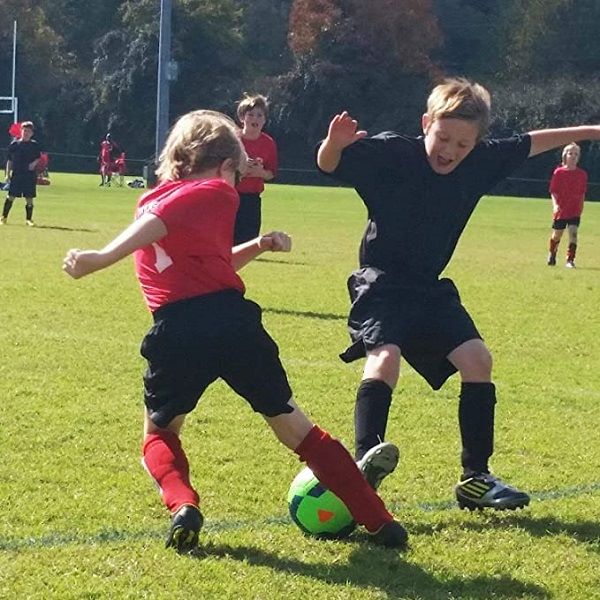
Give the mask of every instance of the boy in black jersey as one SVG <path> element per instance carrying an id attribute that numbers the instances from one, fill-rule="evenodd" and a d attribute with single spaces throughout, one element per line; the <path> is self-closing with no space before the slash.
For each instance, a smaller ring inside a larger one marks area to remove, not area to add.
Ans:
<path id="1" fill-rule="evenodd" d="M 330 123 L 328 134 L 316 152 L 319 170 L 355 187 L 368 210 L 368 223 L 360 248 L 360 268 L 349 277 L 348 286 L 352 303 L 348 324 L 353 343 L 341 356 L 346 363 L 367 356 L 362 381 L 358 389 L 355 410 L 355 441 L 357 458 L 384 439 L 392 393 L 399 376 L 401 355 L 437 390 L 456 370 L 462 376 L 458 415 L 462 444 L 462 477 L 455 490 L 460 507 L 509 509 L 527 506 L 530 496 L 506 484 L 491 474 L 488 462 L 493 452 L 495 389 L 491 379 L 492 358 L 450 278 L 438 278 L 450 260 L 460 236 L 480 198 L 531 156 L 574 141 L 600 138 L 600 126 L 589 126 L 542 130 L 499 140 L 484 140 L 490 117 L 490 95 L 484 87 L 456 77 L 436 86 L 428 98 L 427 111 L 422 118 L 423 136 L 415 138 L 388 131 L 370 138 L 346 112 L 336 115 Z"/>
<path id="2" fill-rule="evenodd" d="M 12 142 L 8 149 L 8 158 L 6 168 L 6 175 L 10 182 L 7 197 L 4 204 L 2 216 L 0 218 L 0 224 L 6 223 L 7 219 L 15 198 L 23 196 L 26 202 L 26 224 L 30 226 L 34 225 L 32 218 L 33 214 L 33 201 L 36 196 L 36 182 L 37 178 L 36 167 L 41 155 L 39 144 L 32 138 L 34 129 L 32 122 L 26 121 L 21 124 L 21 135 L 19 139 Z"/>

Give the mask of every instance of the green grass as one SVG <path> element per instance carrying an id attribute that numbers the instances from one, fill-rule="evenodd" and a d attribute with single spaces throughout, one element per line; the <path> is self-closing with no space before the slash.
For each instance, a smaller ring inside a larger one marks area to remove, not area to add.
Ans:
<path id="1" fill-rule="evenodd" d="M 101 247 L 130 221 L 139 190 L 97 188 L 97 177 L 54 174 L 52 187 L 41 188 L 35 211 L 36 228 L 25 228 L 23 201 L 16 202 L 7 225 L 0 228 L 0 449 L 0 598 L 73 598 L 392 599 L 600 598 L 600 401 L 598 303 L 600 288 L 600 204 L 587 204 L 581 229 L 576 271 L 545 266 L 550 210 L 547 201 L 503 198 L 485 198 L 470 222 L 448 270 L 493 353 L 498 394 L 495 472 L 533 494 L 530 509 L 510 514 L 470 514 L 452 506 L 452 488 L 458 475 L 459 438 L 456 421 L 458 385 L 455 377 L 435 394 L 409 367 L 404 368 L 391 413 L 387 437 L 401 447 L 401 467 L 383 484 L 382 495 L 411 532 L 411 549 L 403 554 L 371 547 L 359 535 L 346 542 L 319 542 L 305 537 L 289 522 L 285 501 L 288 484 L 301 468 L 294 455 L 279 446 L 260 418 L 222 384 L 213 385 L 188 421 L 183 436 L 207 520 L 203 538 L 207 550 L 205 559 L 182 558 L 162 548 L 169 518 L 139 461 L 142 406 L 139 343 L 150 321 L 136 285 L 131 259 L 77 283 L 61 273 L 61 259 L 69 247 Z M 266 255 L 243 270 L 249 297 L 263 304 L 265 324 L 279 344 L 298 402 L 323 426 L 351 445 L 354 395 L 362 364 L 344 365 L 336 356 L 347 344 L 345 278 L 354 267 L 366 211 L 351 190 L 272 185 L 264 195 L 264 227 L 284 229 L 293 235 L 295 248 L 290 255 Z"/>

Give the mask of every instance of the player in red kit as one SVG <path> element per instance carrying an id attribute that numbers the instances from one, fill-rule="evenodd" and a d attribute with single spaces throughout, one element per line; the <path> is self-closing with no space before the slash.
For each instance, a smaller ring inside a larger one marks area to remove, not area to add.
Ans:
<path id="1" fill-rule="evenodd" d="M 560 242 L 565 229 L 568 229 L 569 241 L 566 263 L 566 268 L 575 268 L 575 258 L 578 240 L 578 232 L 587 186 L 588 177 L 586 172 L 577 166 L 581 155 L 580 147 L 575 142 L 564 147 L 562 153 L 562 164 L 554 170 L 550 184 L 550 191 L 553 207 L 553 214 L 552 233 L 549 244 L 549 252 L 547 264 L 551 266 L 556 265 L 556 256 Z"/>
<path id="2" fill-rule="evenodd" d="M 240 196 L 240 205 L 236 219 L 234 234 L 234 245 L 256 238 L 261 228 L 261 195 L 265 187 L 265 181 L 270 181 L 276 176 L 278 167 L 278 156 L 276 144 L 272 137 L 263 132 L 263 128 L 268 117 L 268 105 L 267 100 L 264 96 L 258 95 L 252 96 L 246 95 L 239 103 L 237 107 L 237 117 L 242 127 L 241 134 L 241 139 L 248 157 L 248 165 L 244 176 L 236 187 Z"/>
<path id="3" fill-rule="evenodd" d="M 280 441 L 298 455 L 324 484 L 345 502 L 356 521 L 365 526 L 373 542 L 390 547 L 405 547 L 407 537 L 405 529 L 395 521 L 342 444 L 311 422 L 295 404 L 276 344 L 262 326 L 260 306 L 244 297 L 245 287 L 236 271 L 265 251 L 290 251 L 291 239 L 283 232 L 272 232 L 232 248 L 233 231 L 239 198 L 234 186 L 247 160 L 234 121 L 214 111 L 195 111 L 181 117 L 174 126 L 161 153 L 157 174 L 160 184 L 139 198 L 134 222 L 101 251 L 69 249 L 62 268 L 75 279 L 107 267 L 133 252 L 137 277 L 154 322 L 142 343 L 141 352 L 148 362 L 144 378 L 145 419 L 144 424 L 143 465 L 158 485 L 163 501 L 173 516 L 166 545 L 186 553 L 196 548 L 203 521 L 198 491 L 191 485 L 188 461 L 179 436 L 186 414 L 192 411 L 206 388 L 219 377 L 248 402 L 253 410 L 262 415 Z M 372 453 L 371 467 L 376 467 L 392 444 L 382 444 L 379 453 Z"/>
<path id="4" fill-rule="evenodd" d="M 100 152 L 98 158 L 99 166 L 99 170 L 101 177 L 101 181 L 100 186 L 110 186 L 112 175 L 112 158 L 113 146 L 110 133 L 108 133 L 100 144 Z"/>

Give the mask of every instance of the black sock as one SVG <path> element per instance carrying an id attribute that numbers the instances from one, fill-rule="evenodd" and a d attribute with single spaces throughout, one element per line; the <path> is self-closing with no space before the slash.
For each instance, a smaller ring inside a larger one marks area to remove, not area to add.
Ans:
<path id="1" fill-rule="evenodd" d="M 26 219 L 30 221 L 32 220 L 33 210 L 33 205 L 26 205 L 25 209 L 26 211 Z"/>
<path id="2" fill-rule="evenodd" d="M 6 198 L 3 209 L 3 217 L 6 219 L 12 207 L 13 203 L 13 201 L 8 198 Z"/>
<path id="3" fill-rule="evenodd" d="M 494 383 L 483 383 L 463 382 L 461 387 L 458 416 L 462 445 L 462 452 L 461 459 L 464 477 L 479 472 L 489 472 L 488 461 L 493 452 L 494 434 L 494 418 L 496 398 Z"/>
<path id="4" fill-rule="evenodd" d="M 389 411 L 392 399 L 392 388 L 382 380 L 372 379 L 364 379 L 357 390 L 355 409 L 355 454 L 357 461 L 371 448 L 384 440 Z"/>

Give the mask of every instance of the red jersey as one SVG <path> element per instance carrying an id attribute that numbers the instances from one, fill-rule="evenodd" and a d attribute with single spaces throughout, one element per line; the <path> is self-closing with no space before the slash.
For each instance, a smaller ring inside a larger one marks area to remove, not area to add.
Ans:
<path id="1" fill-rule="evenodd" d="M 233 289 L 245 292 L 244 284 L 232 265 L 232 248 L 235 217 L 239 204 L 239 197 L 235 189 L 222 179 L 186 180 L 164 182 L 141 196 L 136 209 L 136 219 L 148 212 L 160 218 L 167 228 L 167 233 L 161 240 L 134 252 L 135 270 L 147 305 L 152 312 L 166 304 L 227 289 Z"/>
<path id="2" fill-rule="evenodd" d="M 550 184 L 550 192 L 554 197 L 558 206 L 558 210 L 553 215 L 554 219 L 567 219 L 581 216 L 583 209 L 584 198 L 587 190 L 587 183 L 588 179 L 587 174 L 584 170 L 578 167 L 572 170 L 564 166 L 558 166 L 554 172 Z"/>
<path id="3" fill-rule="evenodd" d="M 241 139 L 247 154 L 249 158 L 258 158 L 262 160 L 263 167 L 271 172 L 276 176 L 278 168 L 278 159 L 277 148 L 274 140 L 270 136 L 263 132 L 259 136 L 256 140 L 252 140 L 242 137 Z M 259 194 L 264 191 L 264 180 L 260 177 L 243 177 L 236 189 L 240 193 Z"/>
<path id="4" fill-rule="evenodd" d="M 111 163 L 111 159 L 112 145 L 109 141 L 103 140 L 100 144 L 100 159 L 101 163 L 107 165 Z"/>

